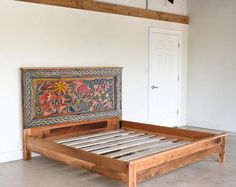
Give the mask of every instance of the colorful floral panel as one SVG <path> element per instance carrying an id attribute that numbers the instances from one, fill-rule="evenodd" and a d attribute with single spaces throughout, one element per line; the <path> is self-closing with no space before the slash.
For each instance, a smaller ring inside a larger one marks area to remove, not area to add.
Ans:
<path id="1" fill-rule="evenodd" d="M 54 79 L 36 79 L 33 81 L 34 113 L 34 118 L 38 118 L 45 117 L 62 115 L 71 114 L 76 114 L 88 112 L 108 111 L 114 109 L 114 81 L 113 77 L 96 77 L 94 78 L 76 78 Z"/>

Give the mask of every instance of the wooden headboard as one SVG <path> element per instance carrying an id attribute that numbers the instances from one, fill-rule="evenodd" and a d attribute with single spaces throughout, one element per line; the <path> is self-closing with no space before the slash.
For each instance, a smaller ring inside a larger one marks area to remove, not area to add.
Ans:
<path id="1" fill-rule="evenodd" d="M 31 133 L 35 131 L 40 132 L 40 136 L 47 136 L 48 133 L 56 135 L 59 135 L 63 132 L 60 130 L 63 126 L 64 131 L 73 132 L 75 129 L 80 130 L 103 128 L 114 126 L 121 117 L 122 111 L 121 91 L 122 87 L 122 68 L 118 67 L 90 67 L 86 68 L 21 68 L 22 72 L 23 123 L 24 130 L 30 129 Z M 44 133 L 39 131 L 43 129 Z"/>

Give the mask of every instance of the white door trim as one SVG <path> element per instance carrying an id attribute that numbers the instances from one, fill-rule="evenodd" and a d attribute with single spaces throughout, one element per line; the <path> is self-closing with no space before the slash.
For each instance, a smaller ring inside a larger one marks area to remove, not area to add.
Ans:
<path id="1" fill-rule="evenodd" d="M 147 113 L 148 119 L 148 124 L 150 121 L 149 113 L 150 109 L 150 86 L 151 88 L 150 79 L 150 37 L 151 33 L 171 34 L 172 34 L 180 36 L 179 37 L 179 47 L 178 64 L 178 72 L 179 80 L 177 85 L 178 87 L 177 96 L 178 102 L 177 100 L 178 111 L 177 122 L 177 126 L 181 125 L 181 116 L 183 111 L 182 110 L 181 93 L 182 81 L 181 83 L 182 77 L 182 72 L 181 74 L 182 64 L 182 45 L 183 41 L 182 36 L 182 32 L 177 30 L 162 29 L 151 27 L 150 26 L 149 31 L 148 42 L 149 40 L 148 49 L 148 87 L 148 115 Z"/>

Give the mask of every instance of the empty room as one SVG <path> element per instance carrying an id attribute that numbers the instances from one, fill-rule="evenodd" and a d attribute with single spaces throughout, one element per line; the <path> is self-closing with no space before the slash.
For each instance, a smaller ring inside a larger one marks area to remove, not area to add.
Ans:
<path id="1" fill-rule="evenodd" d="M 73 0 L 0 0 L 0 90 L 1 105 L 0 114 L 1 118 L 0 129 L 0 187 L 165 187 L 236 187 L 236 44 L 235 40 L 236 28 L 236 0 Z"/>

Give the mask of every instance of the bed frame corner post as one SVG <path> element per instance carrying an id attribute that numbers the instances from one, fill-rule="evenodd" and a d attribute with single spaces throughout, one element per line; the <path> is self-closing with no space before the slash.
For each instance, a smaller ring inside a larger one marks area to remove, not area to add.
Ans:
<path id="1" fill-rule="evenodd" d="M 26 160 L 31 160 L 31 152 L 29 148 L 28 147 L 28 141 L 27 143 L 28 139 L 27 141 L 28 138 L 31 134 L 31 130 L 29 129 L 24 129 L 24 130 L 23 134 L 24 132 L 23 141 L 23 159 Z"/>
<path id="2" fill-rule="evenodd" d="M 219 162 L 224 163 L 225 159 L 225 137 L 224 135 L 221 139 L 221 142 L 219 154 Z"/>
<path id="3" fill-rule="evenodd" d="M 136 165 L 132 163 L 129 163 L 127 168 L 126 179 L 126 186 L 129 187 L 137 187 L 137 176 L 136 169 Z"/>

